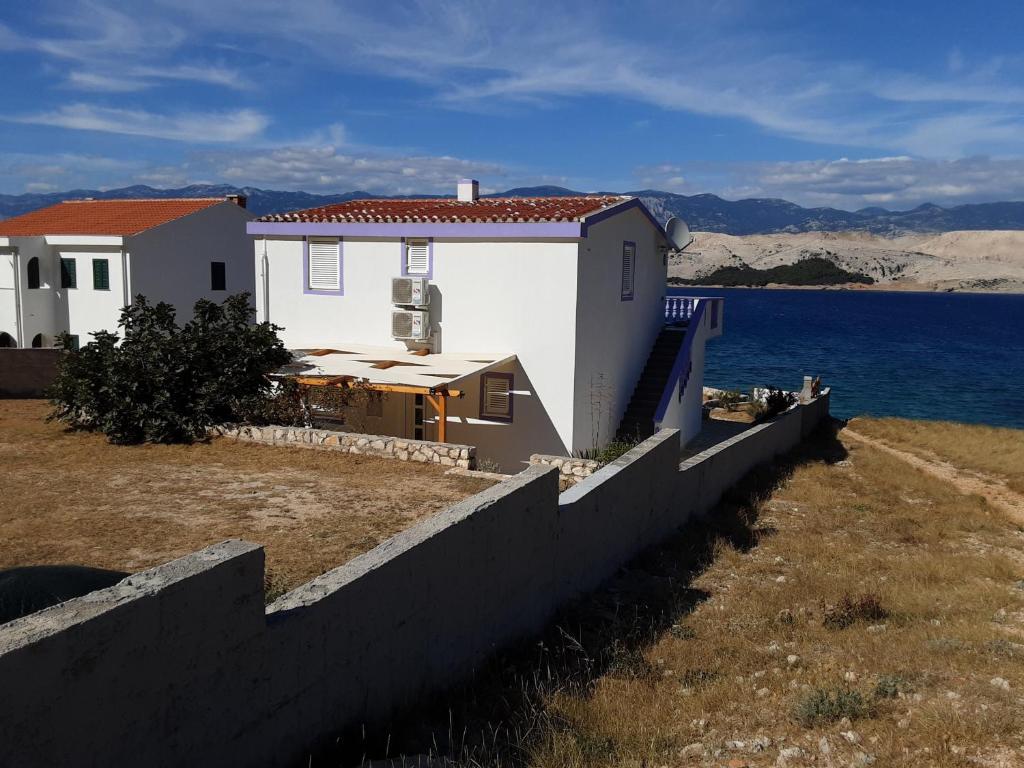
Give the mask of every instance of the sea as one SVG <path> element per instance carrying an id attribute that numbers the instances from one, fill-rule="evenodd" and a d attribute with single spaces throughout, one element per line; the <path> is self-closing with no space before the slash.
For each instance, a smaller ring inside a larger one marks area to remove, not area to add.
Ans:
<path id="1" fill-rule="evenodd" d="M 707 344 L 704 385 L 749 392 L 754 385 L 799 390 L 804 375 L 821 376 L 824 384 L 832 386 L 831 412 L 840 419 L 863 415 L 958 421 L 1024 429 L 1024 295 L 998 294 L 892 292 L 860 290 L 710 289 L 669 288 L 670 295 L 724 297 L 724 334 Z"/>

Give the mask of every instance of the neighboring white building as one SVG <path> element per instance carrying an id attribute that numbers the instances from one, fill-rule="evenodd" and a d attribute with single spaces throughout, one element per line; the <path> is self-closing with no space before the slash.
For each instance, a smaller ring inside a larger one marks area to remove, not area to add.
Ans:
<path id="1" fill-rule="evenodd" d="M 245 225 L 252 217 L 244 208 L 244 197 L 191 199 L 74 200 L 65 202 L 0 222 L 0 346 L 51 347 L 57 334 L 66 330 L 84 345 L 95 330 L 116 331 L 121 311 L 138 294 L 174 305 L 181 320 L 190 318 L 195 301 L 204 297 L 218 302 L 230 294 L 254 290 L 250 242 L 245 234 Z"/>
<path id="2" fill-rule="evenodd" d="M 305 353 L 290 370 L 308 383 L 342 385 L 359 381 L 384 394 L 362 415 L 361 432 L 475 445 L 479 456 L 512 471 L 532 453 L 566 454 L 607 444 L 623 426 L 648 435 L 657 425 L 685 427 L 684 440 L 699 430 L 704 340 L 721 331 L 721 301 L 715 301 L 715 328 L 708 312 L 691 327 L 687 350 L 681 328 L 666 331 L 666 234 L 638 199 L 616 196 L 532 198 L 478 198 L 476 181 L 463 181 L 457 199 L 361 200 L 258 219 L 247 226 L 255 241 L 257 318 L 279 325 L 286 347 Z M 677 390 L 688 369 L 685 398 Z M 423 287 L 424 296 L 400 295 Z"/>

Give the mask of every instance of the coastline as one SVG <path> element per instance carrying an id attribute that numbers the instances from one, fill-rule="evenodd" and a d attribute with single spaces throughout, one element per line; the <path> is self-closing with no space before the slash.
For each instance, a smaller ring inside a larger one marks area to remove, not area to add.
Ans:
<path id="1" fill-rule="evenodd" d="M 861 292 L 939 294 L 957 293 L 1014 296 L 1024 296 L 1024 286 L 1015 287 L 1015 290 L 1005 290 L 968 287 L 941 286 L 925 283 L 908 283 L 865 284 L 859 283 L 847 283 L 828 285 L 802 285 L 771 283 L 763 285 L 728 285 L 706 284 L 698 285 L 666 283 L 667 287 L 671 289 L 698 290 L 707 289 L 756 290 L 842 291 Z"/>

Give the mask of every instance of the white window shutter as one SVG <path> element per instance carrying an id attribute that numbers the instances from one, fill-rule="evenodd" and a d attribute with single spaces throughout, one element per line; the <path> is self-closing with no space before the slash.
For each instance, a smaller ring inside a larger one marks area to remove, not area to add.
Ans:
<path id="1" fill-rule="evenodd" d="M 406 265 L 408 274 L 413 275 L 427 274 L 429 271 L 429 243 L 425 240 L 409 240 L 407 243 L 407 260 Z"/>
<path id="2" fill-rule="evenodd" d="M 339 242 L 336 238 L 308 238 L 308 253 L 309 265 L 308 269 L 309 283 L 309 288 L 317 290 L 339 290 L 341 277 L 340 271 Z"/>
<path id="3" fill-rule="evenodd" d="M 635 258 L 635 245 L 628 243 L 623 245 L 621 285 L 621 293 L 623 297 L 632 297 L 634 290 Z"/>

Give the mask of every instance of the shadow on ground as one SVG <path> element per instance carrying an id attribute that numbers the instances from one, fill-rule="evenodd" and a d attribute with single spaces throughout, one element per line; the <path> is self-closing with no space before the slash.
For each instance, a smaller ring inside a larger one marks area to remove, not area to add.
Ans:
<path id="1" fill-rule="evenodd" d="M 302 762 L 310 767 L 402 766 L 399 756 L 431 755 L 431 765 L 516 766 L 528 764 L 533 735 L 548 716 L 544 710 L 544 698 L 556 691 L 587 691 L 605 673 L 632 677 L 658 674 L 644 657 L 644 650 L 666 631 L 685 633 L 681 621 L 710 595 L 691 584 L 712 562 L 720 542 L 747 552 L 776 531 L 757 522 L 759 506 L 802 464 L 813 462 L 837 463 L 847 455 L 836 435 L 843 424 L 834 420 L 788 455 L 752 471 L 703 519 L 690 522 L 675 535 L 632 560 L 598 590 L 563 609 L 540 635 L 506 650 L 481 667 L 461 685 L 431 699 L 385 724 L 361 725 L 339 733 L 330 746 Z"/>

